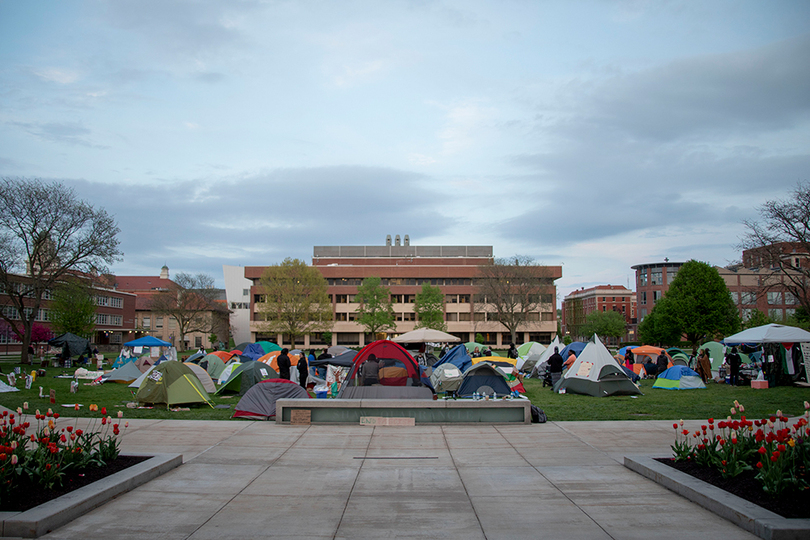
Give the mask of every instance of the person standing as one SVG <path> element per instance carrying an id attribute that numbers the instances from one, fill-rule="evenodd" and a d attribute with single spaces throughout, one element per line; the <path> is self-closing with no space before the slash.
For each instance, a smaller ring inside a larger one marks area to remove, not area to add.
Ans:
<path id="1" fill-rule="evenodd" d="M 283 347 L 277 359 L 277 364 L 278 368 L 279 378 L 283 379 L 290 380 L 290 373 L 291 363 L 290 359 L 288 355 L 289 350 Z"/>
<path id="2" fill-rule="evenodd" d="M 697 371 L 705 385 L 711 377 L 711 361 L 708 353 L 708 349 L 703 348 L 698 357 Z"/>
<path id="3" fill-rule="evenodd" d="M 558 347 L 554 347 L 554 353 L 548 358 L 548 370 L 551 376 L 552 390 L 554 386 L 559 380 L 561 378 L 563 366 L 563 357 L 559 354 Z"/>
<path id="4" fill-rule="evenodd" d="M 326 365 L 322 365 L 317 367 L 317 376 L 325 380 L 327 372 L 327 369 Z M 331 359 L 332 355 L 327 351 L 329 350 L 325 349 L 317 358 L 319 360 L 324 360 Z"/>
<path id="5" fill-rule="evenodd" d="M 730 370 L 730 383 L 733 387 L 738 385 L 739 370 L 741 363 L 741 359 L 737 351 L 736 347 L 732 347 L 730 352 L 726 356 L 726 362 L 729 366 Z"/>
<path id="6" fill-rule="evenodd" d="M 625 356 L 625 366 L 632 370 L 633 368 L 634 360 L 634 356 L 628 345 L 626 349 Z"/>
<path id="7" fill-rule="evenodd" d="M 659 376 L 667 369 L 668 365 L 668 356 L 663 348 L 657 358 L 656 363 L 657 370 L 656 371 L 656 375 Z"/>
<path id="8" fill-rule="evenodd" d="M 307 388 L 308 369 L 308 365 L 307 358 L 304 352 L 302 351 L 299 357 L 298 361 L 297 366 L 299 381 L 300 386 L 305 389 Z"/>
<path id="9" fill-rule="evenodd" d="M 508 350 L 507 355 L 508 358 L 517 359 L 519 355 L 517 348 L 516 348 L 514 343 L 512 341 Z"/>

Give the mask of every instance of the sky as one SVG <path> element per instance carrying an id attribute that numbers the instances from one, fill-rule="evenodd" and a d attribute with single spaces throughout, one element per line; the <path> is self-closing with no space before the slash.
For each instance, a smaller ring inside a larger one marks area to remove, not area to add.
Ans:
<path id="1" fill-rule="evenodd" d="M 314 245 L 384 245 L 386 235 L 409 235 L 412 245 L 493 245 L 495 257 L 528 256 L 541 264 L 562 265 L 563 277 L 557 281 L 559 299 L 577 288 L 605 284 L 634 287 L 634 264 L 695 259 L 722 266 L 738 261 L 745 220 L 758 219 L 757 208 L 769 200 L 786 198 L 798 182 L 807 181 L 810 153 L 810 1 L 620 1 L 305 1 L 0 1 L 0 176 L 58 181 L 73 188 L 79 197 L 115 216 L 124 258 L 110 268 L 118 275 L 158 275 L 164 263 L 172 272 L 208 273 L 224 286 L 222 265 L 272 265 L 291 257 L 311 262 Z"/>

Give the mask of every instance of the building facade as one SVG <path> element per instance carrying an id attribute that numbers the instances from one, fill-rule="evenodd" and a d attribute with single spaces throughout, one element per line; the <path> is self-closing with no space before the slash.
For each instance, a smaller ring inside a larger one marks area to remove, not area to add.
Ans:
<path id="1" fill-rule="evenodd" d="M 327 344 L 320 333 L 304 336 L 304 347 L 321 347 L 335 345 L 360 347 L 374 340 L 357 321 L 360 304 L 355 301 L 358 287 L 366 277 L 380 277 L 383 285 L 390 290 L 396 321 L 396 330 L 389 333 L 389 338 L 414 329 L 417 323 L 414 302 L 424 282 L 439 287 L 445 295 L 444 316 L 448 332 L 460 338 L 463 342 L 474 341 L 476 334 L 481 334 L 485 344 L 497 348 L 507 348 L 512 335 L 487 312 L 485 303 L 476 298 L 475 282 L 479 266 L 493 263 L 492 246 L 411 246 L 407 235 L 401 244 L 398 235 L 393 243 L 389 236 L 384 246 L 314 246 L 312 264 L 326 278 L 333 316 L 332 338 Z M 549 343 L 557 330 L 555 303 L 556 293 L 555 280 L 561 277 L 561 266 L 547 267 L 547 282 L 544 286 L 542 303 L 518 334 L 517 342 L 534 341 Z M 279 343 L 285 343 L 285 336 L 266 334 L 258 317 L 257 301 L 261 296 L 260 279 L 266 267 L 250 266 L 244 268 L 244 278 L 251 281 L 249 330 L 252 340 L 264 339 Z M 227 283 L 226 274 L 226 290 L 231 290 Z"/>
<path id="2" fill-rule="evenodd" d="M 580 330 L 585 323 L 588 315 L 594 312 L 605 312 L 612 311 L 620 313 L 625 318 L 627 331 L 625 335 L 619 339 L 600 336 L 611 345 L 616 345 L 620 340 L 626 342 L 635 341 L 637 323 L 636 314 L 636 294 L 622 285 L 600 285 L 591 288 L 574 291 L 565 297 L 562 303 L 562 329 L 563 335 L 568 335 L 575 340 L 582 340 L 591 337 L 582 335 Z"/>
<path id="3" fill-rule="evenodd" d="M 676 276 L 678 271 L 684 263 L 680 262 L 672 262 L 665 260 L 664 262 L 643 264 L 631 266 L 636 272 L 635 279 L 636 285 L 637 319 L 639 323 L 651 312 L 654 306 L 663 296 Z"/>

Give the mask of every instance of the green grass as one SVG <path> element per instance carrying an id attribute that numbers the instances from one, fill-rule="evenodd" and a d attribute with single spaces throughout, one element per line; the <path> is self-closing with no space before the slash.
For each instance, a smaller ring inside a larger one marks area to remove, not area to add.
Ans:
<path id="1" fill-rule="evenodd" d="M 758 390 L 747 387 L 734 387 L 723 384 L 709 383 L 705 390 L 674 390 L 652 389 L 653 380 L 641 380 L 642 396 L 622 396 L 596 397 L 572 394 L 556 394 L 548 387 L 542 388 L 542 381 L 528 378 L 524 383 L 526 394 L 533 404 L 544 410 L 549 420 L 564 421 L 674 419 L 723 419 L 728 416 L 735 399 L 745 407 L 745 415 L 751 419 L 768 417 L 780 408 L 785 415 L 794 416 L 804 413 L 804 400 L 810 400 L 810 388 L 792 387 L 778 387 L 762 390 Z"/>

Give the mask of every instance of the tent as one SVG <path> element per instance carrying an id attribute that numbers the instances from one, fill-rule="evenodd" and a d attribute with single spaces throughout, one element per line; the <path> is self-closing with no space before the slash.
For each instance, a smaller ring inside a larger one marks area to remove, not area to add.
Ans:
<path id="1" fill-rule="evenodd" d="M 546 350 L 545 346 L 537 342 L 530 341 L 521 345 L 518 349 L 519 358 L 517 364 L 518 370 L 523 370 L 526 362 L 530 362 L 528 370 L 532 369 L 538 360 Z"/>
<path id="2" fill-rule="evenodd" d="M 432 399 L 434 391 L 429 379 L 425 375 L 423 369 L 417 362 L 401 345 L 389 340 L 378 340 L 367 345 L 355 356 L 353 365 L 342 385 L 337 398 L 350 399 L 372 399 L 377 398 L 400 399 Z M 371 355 L 377 358 L 376 377 L 372 377 L 372 365 L 365 366 Z"/>
<path id="3" fill-rule="evenodd" d="M 566 392 L 589 395 L 596 397 L 614 395 L 641 395 L 640 391 L 605 347 L 595 333 L 591 340 L 579 355 L 576 360 L 554 387 L 554 391 L 566 390 Z"/>
<path id="4" fill-rule="evenodd" d="M 187 366 L 192 370 L 199 380 L 206 392 L 210 394 L 216 392 L 216 386 L 213 381 L 211 377 L 205 369 L 198 365 L 193 363 L 183 363 Z"/>
<path id="5" fill-rule="evenodd" d="M 517 359 L 494 356 L 490 357 L 483 357 L 471 358 L 472 365 L 475 365 L 482 362 L 486 362 L 497 368 L 506 376 L 511 375 L 516 366 Z"/>
<path id="6" fill-rule="evenodd" d="M 392 339 L 394 343 L 450 343 L 461 342 L 460 338 L 438 330 L 427 328 L 420 328 L 403 334 Z"/>
<path id="7" fill-rule="evenodd" d="M 259 341 L 255 343 L 261 347 L 265 354 L 272 351 L 281 351 L 282 347 L 275 343 L 270 342 L 266 341 Z"/>
<path id="8" fill-rule="evenodd" d="M 536 361 L 527 360 L 523 365 L 522 371 L 530 373 L 530 376 L 534 376 L 539 373 L 544 371 L 547 366 L 548 358 L 553 355 L 556 347 L 560 351 L 564 349 L 559 340 L 559 337 L 555 335 L 553 340 Z"/>
<path id="9" fill-rule="evenodd" d="M 217 356 L 224 362 L 228 362 L 232 357 L 236 355 L 236 353 L 225 351 L 214 351 L 210 354 Z"/>
<path id="10" fill-rule="evenodd" d="M 269 366 L 275 371 L 278 372 L 278 363 L 277 358 L 281 355 L 280 351 L 272 351 L 258 358 L 259 363 L 264 363 Z M 296 367 L 301 356 L 292 353 L 288 353 L 288 357 L 290 358 L 291 370 L 291 376 L 294 367 Z"/>
<path id="11" fill-rule="evenodd" d="M 348 347 L 341 345 L 334 345 L 327 348 L 325 351 L 335 357 L 350 349 Z"/>
<path id="12" fill-rule="evenodd" d="M 246 346 L 242 351 L 242 355 L 249 358 L 253 360 L 257 360 L 261 357 L 267 354 L 260 345 L 254 343 Z"/>
<path id="13" fill-rule="evenodd" d="M 221 358 L 217 355 L 209 354 L 196 363 L 201 367 L 207 371 L 211 378 L 218 378 L 225 368 L 225 364 Z"/>
<path id="14" fill-rule="evenodd" d="M 454 347 L 432 366 L 434 370 L 440 366 L 446 364 L 451 364 L 457 367 L 463 373 L 472 366 L 472 360 L 465 344 L 461 344 Z"/>
<path id="15" fill-rule="evenodd" d="M 199 403 L 210 403 L 209 397 L 199 380 L 191 369 L 181 362 L 164 362 L 153 369 L 140 386 L 136 396 L 136 402 L 151 404 L 164 404 L 168 407 L 176 404 Z"/>
<path id="16" fill-rule="evenodd" d="M 726 345 L 734 345 L 746 343 L 793 343 L 810 342 L 810 332 L 797 327 L 787 326 L 776 324 L 768 324 L 761 326 L 748 329 L 728 337 L 723 340 Z"/>
<path id="17" fill-rule="evenodd" d="M 152 365 L 134 381 L 127 387 L 132 388 L 140 388 L 141 385 L 146 378 L 156 366 Z"/>
<path id="18" fill-rule="evenodd" d="M 245 394 L 236 405 L 233 418 L 244 418 L 263 419 L 275 417 L 276 411 L 276 400 L 281 399 L 296 399 L 311 398 L 306 390 L 299 385 L 284 379 L 268 379 L 252 386 Z"/>
<path id="19" fill-rule="evenodd" d="M 347 349 L 346 351 L 332 358 L 320 360 L 316 359 L 309 362 L 309 367 L 318 367 L 328 365 L 343 367 L 352 367 L 354 358 L 359 353 L 351 349 Z"/>
<path id="20" fill-rule="evenodd" d="M 237 360 L 226 362 L 224 369 L 218 378 L 217 383 L 221 385 L 227 381 L 231 375 L 234 370 L 242 363 Z"/>
<path id="21" fill-rule="evenodd" d="M 173 345 L 171 343 L 159 339 L 152 336 L 145 336 L 123 344 L 125 346 L 134 347 L 138 346 L 145 347 L 170 347 Z"/>
<path id="22" fill-rule="evenodd" d="M 184 362 L 192 362 L 196 363 L 207 355 L 203 353 L 198 351 L 188 357 Z"/>
<path id="23" fill-rule="evenodd" d="M 463 380 L 463 375 L 460 369 L 451 363 L 446 363 L 435 368 L 430 377 L 431 382 L 434 388 L 438 392 L 448 392 L 457 390 Z"/>
<path id="24" fill-rule="evenodd" d="M 483 353 L 483 351 L 486 347 L 485 345 L 475 342 L 467 342 L 463 344 L 467 349 L 470 354 L 472 354 L 473 353 L 476 346 L 479 350 L 479 352 Z"/>
<path id="25" fill-rule="evenodd" d="M 671 354 L 671 360 L 673 365 L 688 366 L 689 362 L 689 357 L 684 353 L 680 352 L 676 352 L 673 354 Z"/>
<path id="26" fill-rule="evenodd" d="M 48 341 L 48 344 L 54 347 L 58 347 L 64 350 L 66 346 L 71 357 L 82 355 L 89 357 L 92 353 L 89 340 L 71 333 L 65 333 Z"/>
<path id="27" fill-rule="evenodd" d="M 703 349 L 708 349 L 712 367 L 712 371 L 716 373 L 724 361 L 724 357 L 725 347 L 720 343 L 715 341 L 711 341 L 703 344 L 698 347 L 699 352 Z"/>
<path id="28" fill-rule="evenodd" d="M 127 362 L 122 366 L 110 372 L 103 380 L 106 382 L 115 382 L 119 383 L 130 384 L 142 375 L 140 369 L 136 366 L 134 362 Z"/>
<path id="29" fill-rule="evenodd" d="M 234 369 L 227 380 L 223 382 L 219 389 L 216 392 L 217 395 L 225 393 L 237 393 L 244 395 L 252 386 L 261 381 L 265 380 L 278 378 L 278 373 L 265 363 L 253 361 L 249 361 L 240 364 Z"/>
<path id="30" fill-rule="evenodd" d="M 137 357 L 129 355 L 128 351 L 126 354 L 122 351 L 111 366 L 112 369 L 116 369 L 122 367 L 127 363 L 131 363 L 136 361 Z"/>
<path id="31" fill-rule="evenodd" d="M 578 357 L 585 348 L 588 343 L 575 341 L 571 343 L 560 350 L 560 354 L 565 362 L 571 354 L 572 350 L 577 357 Z"/>
<path id="32" fill-rule="evenodd" d="M 629 349 L 635 356 L 634 363 L 638 363 L 643 364 L 648 362 L 657 363 L 657 359 L 661 352 L 663 351 L 667 357 L 667 366 L 670 367 L 673 365 L 673 360 L 666 351 L 665 349 L 648 345 L 643 345 L 641 346 Z"/>
<path id="33" fill-rule="evenodd" d="M 142 373 L 149 369 L 156 362 L 148 355 L 143 355 L 134 362 L 134 363 L 139 369 Z"/>
<path id="34" fill-rule="evenodd" d="M 244 342 L 235 346 L 234 350 L 237 350 L 241 352 L 245 350 L 246 347 L 252 344 L 251 342 Z"/>
<path id="35" fill-rule="evenodd" d="M 656 380 L 652 387 L 655 388 L 675 390 L 700 389 L 705 389 L 706 387 L 698 373 L 688 367 L 679 365 L 676 365 L 667 369 L 657 376 Z"/>
<path id="36" fill-rule="evenodd" d="M 512 392 L 510 387 L 500 370 L 487 362 L 481 362 L 471 367 L 464 373 L 462 382 L 456 392 L 458 396 L 467 397 L 472 397 L 474 393 L 490 396 L 494 393 L 503 396 L 509 395 Z"/>

